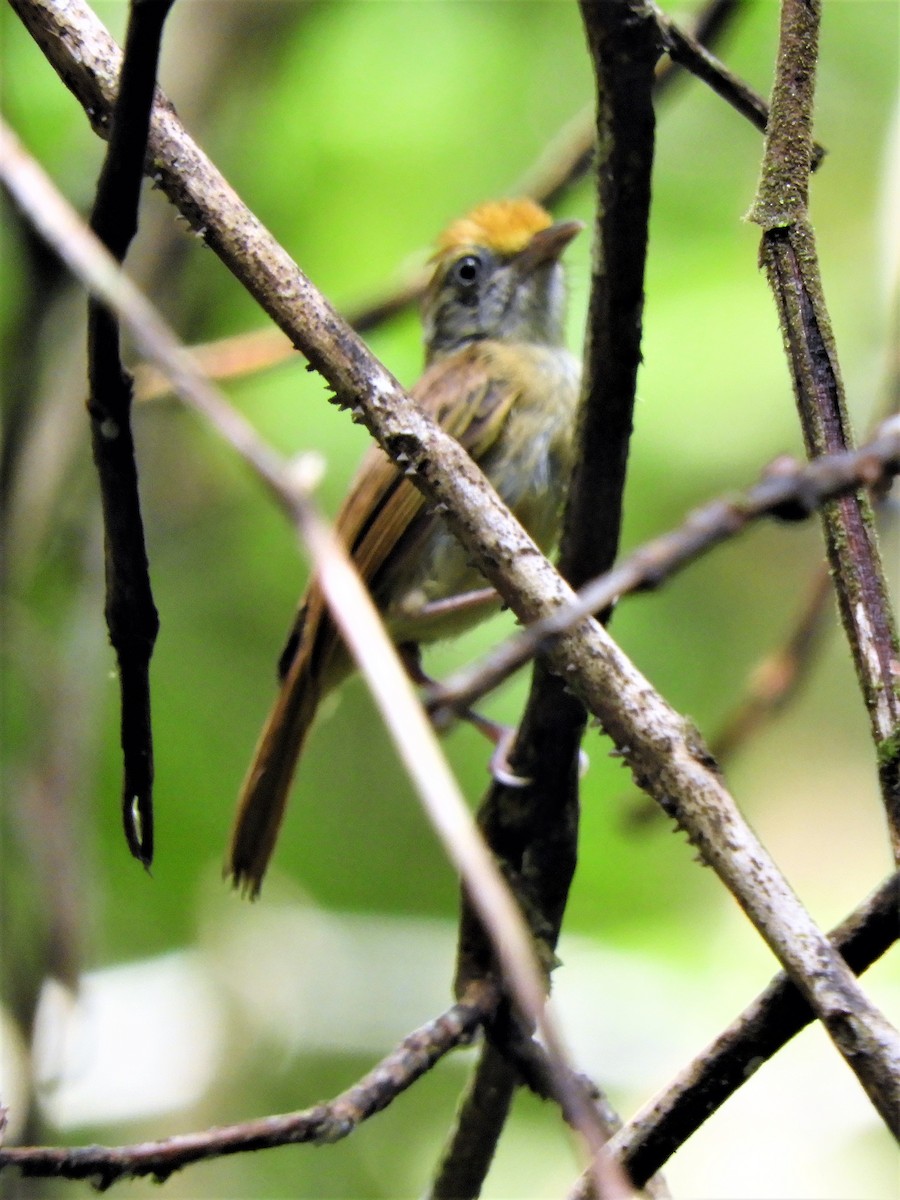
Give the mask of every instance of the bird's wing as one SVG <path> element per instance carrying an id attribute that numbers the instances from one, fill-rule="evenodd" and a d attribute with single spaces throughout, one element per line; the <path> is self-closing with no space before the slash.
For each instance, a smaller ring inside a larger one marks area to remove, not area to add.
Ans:
<path id="1" fill-rule="evenodd" d="M 258 891 L 278 835 L 298 757 L 322 697 L 350 668 L 318 583 L 313 578 L 281 662 L 282 683 L 274 705 L 263 728 L 239 798 L 227 867 L 235 883 L 254 896 Z M 417 539 L 412 534 L 417 518 L 426 519 L 423 496 L 379 448 L 369 451 L 337 519 L 336 528 L 362 576 L 370 586 L 402 538 L 406 554 Z M 414 390 L 415 399 L 478 460 L 493 444 L 517 395 L 516 386 L 498 377 L 484 346 L 474 348 L 430 367 Z"/>
<path id="2" fill-rule="evenodd" d="M 412 396 L 477 462 L 491 449 L 520 391 L 511 379 L 498 378 L 488 345 L 477 344 L 430 367 L 411 391 Z M 418 489 L 377 445 L 367 452 L 335 521 L 336 534 L 348 549 L 363 580 L 371 587 L 392 551 L 423 512 L 426 502 Z M 298 650 L 310 654 L 310 661 L 325 669 L 333 651 L 338 634 L 326 610 L 320 590 L 313 580 L 301 606 L 279 666 L 283 677 Z"/>

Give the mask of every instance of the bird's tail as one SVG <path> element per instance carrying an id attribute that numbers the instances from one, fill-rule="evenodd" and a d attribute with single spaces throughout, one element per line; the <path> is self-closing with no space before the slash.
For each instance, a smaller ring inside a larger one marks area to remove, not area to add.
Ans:
<path id="1" fill-rule="evenodd" d="M 253 899 L 258 893 L 277 839 L 299 756 L 323 693 L 320 673 L 310 671 L 306 656 L 301 653 L 296 655 L 283 681 L 276 701 L 263 728 L 240 793 L 230 844 L 227 871 L 236 886 Z"/>

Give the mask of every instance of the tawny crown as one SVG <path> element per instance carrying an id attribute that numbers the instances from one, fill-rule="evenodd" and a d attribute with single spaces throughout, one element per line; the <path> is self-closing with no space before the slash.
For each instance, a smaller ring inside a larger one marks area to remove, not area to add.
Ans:
<path id="1" fill-rule="evenodd" d="M 465 247 L 475 246 L 484 247 L 501 256 L 510 256 L 524 249 L 534 235 L 552 224 L 552 218 L 541 206 L 528 199 L 489 201 L 480 205 L 465 216 L 453 222 L 438 238 L 435 259 L 456 252 Z"/>

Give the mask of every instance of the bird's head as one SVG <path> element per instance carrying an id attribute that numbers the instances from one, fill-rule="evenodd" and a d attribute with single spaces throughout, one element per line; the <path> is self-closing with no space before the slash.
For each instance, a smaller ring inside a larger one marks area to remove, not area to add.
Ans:
<path id="1" fill-rule="evenodd" d="M 525 199 L 488 202 L 451 224 L 438 240 L 434 273 L 423 302 L 424 337 L 429 359 L 457 350 L 471 342 L 487 339 L 527 342 L 555 346 L 563 343 L 566 296 L 560 255 L 583 226 L 578 220 L 554 223 L 548 213 L 536 203 Z"/>

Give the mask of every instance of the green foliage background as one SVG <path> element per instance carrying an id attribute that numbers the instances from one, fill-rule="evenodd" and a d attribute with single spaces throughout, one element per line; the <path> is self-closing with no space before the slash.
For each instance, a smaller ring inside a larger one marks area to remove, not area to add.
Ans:
<path id="1" fill-rule="evenodd" d="M 250 475 L 197 419 L 166 400 L 138 412 L 137 433 L 152 574 L 163 625 L 153 669 L 159 852 L 150 878 L 127 857 L 118 820 L 117 692 L 102 620 L 98 510 L 83 412 L 83 300 L 51 271 L 39 275 L 21 223 L 6 205 L 1 233 L 6 447 L 29 446 L 12 481 L 4 674 L 4 970 L 9 1010 L 27 1018 L 44 961 L 47 920 L 33 849 L 73 826 L 76 949 L 87 968 L 104 968 L 190 948 L 220 1033 L 213 1083 L 187 1107 L 115 1125 L 30 1129 L 43 1140 L 132 1141 L 307 1105 L 345 1088 L 400 1037 L 449 1002 L 457 885 L 357 681 L 312 738 L 277 860 L 260 905 L 245 909 L 218 878 L 234 796 L 272 693 L 274 662 L 307 570 L 289 528 Z M 576 5 L 559 0 L 281 3 L 181 0 L 166 32 L 161 81 L 189 128 L 250 206 L 339 307 L 375 294 L 447 221 L 482 199 L 504 194 L 593 93 Z M 642 370 L 623 539 L 624 548 L 672 525 L 702 499 L 752 481 L 764 463 L 801 445 L 773 308 L 756 264 L 757 230 L 741 221 L 753 198 L 762 137 L 701 85 L 684 80 L 661 105 Z M 608 976 L 574 975 L 569 1002 L 586 1040 L 575 1051 L 603 1083 L 609 1029 L 622 1030 L 612 1097 L 627 1116 L 767 982 L 774 965 L 739 912 L 663 819 L 635 820 L 642 807 L 596 731 L 589 736 L 581 857 L 566 926 L 574 960 L 594 949 Z M 897 4 L 888 0 L 838 0 L 825 6 L 817 134 L 830 153 L 813 183 L 812 210 L 850 405 L 862 431 L 885 398 L 897 253 Z M 890 869 L 865 720 L 841 637 L 832 630 L 803 695 L 728 767 L 728 779 L 750 818 L 822 925 L 836 923 Z M 816 526 L 759 528 L 652 595 L 622 604 L 612 631 L 670 701 L 713 735 L 756 662 L 787 633 L 822 551 Z M 888 1141 L 823 1037 L 811 1031 L 760 1076 L 671 1165 L 670 1180 L 691 1196 L 892 1195 Z M 343 1144 L 329 1149 L 293 1148 L 196 1167 L 166 1183 L 169 1196 L 397 1197 L 422 1191 L 464 1077 L 460 1056 Z M 213 256 L 148 186 L 144 225 L 129 265 L 187 341 L 205 340 L 264 325 L 263 317 Z M 82 212 L 88 208 L 103 146 L 9 9 L 0 14 L 5 117 Z M 233 401 L 284 453 L 316 448 L 329 464 L 320 499 L 333 512 L 367 435 L 327 404 L 323 383 L 298 361 L 227 387 Z M 523 1097 L 490 1184 L 489 1196 L 558 1196 L 575 1173 L 576 1157 L 553 1112 Z M 721 51 L 731 67 L 767 94 L 777 38 L 778 5 L 752 3 Z M 275 979 L 286 962 L 302 977 L 314 1008 L 344 1013 L 344 1048 L 291 1042 L 277 1015 L 298 1013 Z M 367 915 L 400 935 L 351 983 L 333 967 L 343 925 L 328 914 Z M 420 371 L 418 322 L 408 315 L 373 333 L 371 346 L 404 383 Z M 70 815 L 36 832 L 34 803 L 60 750 L 71 779 Z M 485 747 L 468 729 L 452 734 L 447 750 L 474 805 L 485 785 Z M 571 249 L 571 345 L 581 341 L 589 275 L 589 235 Z M 495 642 L 510 626 L 502 619 L 426 660 L 437 675 Z M 799 1136 L 823 1086 L 841 1113 L 828 1151 Z M 897 964 L 872 971 L 872 994 L 897 1013 Z M 520 678 L 489 705 L 494 714 L 514 721 L 527 685 Z M 590 181 L 567 197 L 560 214 L 593 218 Z M 97 10 L 120 41 L 127 7 L 117 1 Z M 312 921 L 322 940 L 291 941 L 292 915 Z M 437 946 L 442 967 L 422 980 L 420 946 Z M 380 1042 L 356 1036 L 377 1005 Z M 887 529 L 884 550 L 897 583 L 897 534 Z M 796 1107 L 782 1115 L 775 1099 L 788 1080 Z"/>

